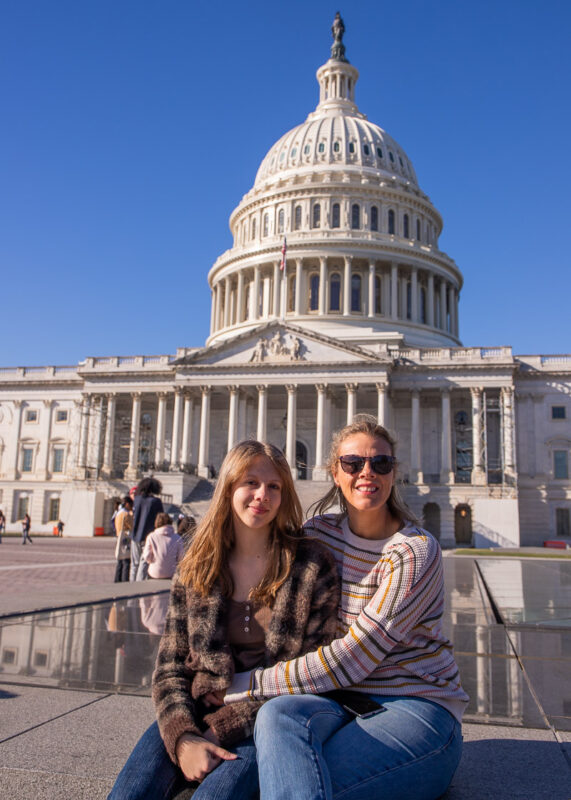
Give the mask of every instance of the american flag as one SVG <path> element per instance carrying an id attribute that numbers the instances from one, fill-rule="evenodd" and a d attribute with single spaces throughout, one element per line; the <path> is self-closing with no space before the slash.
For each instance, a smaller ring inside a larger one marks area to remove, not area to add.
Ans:
<path id="1" fill-rule="evenodd" d="M 286 261 L 287 245 L 286 237 L 284 237 L 284 240 L 283 245 L 281 250 L 282 256 L 282 258 L 280 264 L 280 270 L 284 270 L 286 265 Z"/>

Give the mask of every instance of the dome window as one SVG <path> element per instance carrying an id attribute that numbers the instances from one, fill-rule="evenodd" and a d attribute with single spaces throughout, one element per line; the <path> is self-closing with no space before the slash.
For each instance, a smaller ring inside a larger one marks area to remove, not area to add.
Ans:
<path id="1" fill-rule="evenodd" d="M 404 170 L 404 166 L 402 158 L 399 155 L 399 161 L 401 168 L 403 168 Z"/>
<path id="2" fill-rule="evenodd" d="M 338 141 L 335 141 L 333 147 L 334 152 L 338 153 L 340 149 L 340 145 Z"/>
<path id="3" fill-rule="evenodd" d="M 324 153 L 325 151 L 325 144 L 322 142 L 320 142 L 318 148 L 318 152 L 320 153 Z"/>
<path id="4" fill-rule="evenodd" d="M 394 157 L 392 152 L 390 151 L 389 150 L 389 155 L 390 161 L 394 163 Z"/>
<path id="5" fill-rule="evenodd" d="M 334 203 L 332 207 L 332 213 L 331 228 L 340 228 L 340 203 Z"/>
<path id="6" fill-rule="evenodd" d="M 255 239 L 256 235 L 256 220 L 257 219 L 253 218 L 251 224 L 251 240 Z"/>
<path id="7" fill-rule="evenodd" d="M 378 157 L 382 159 L 383 157 L 383 152 L 381 147 L 377 147 L 376 150 Z"/>
<path id="8" fill-rule="evenodd" d="M 284 223 L 285 217 L 284 210 L 282 209 L 281 208 L 278 214 L 278 233 L 281 233 L 280 234 L 284 232 Z"/>
<path id="9" fill-rule="evenodd" d="M 417 241 L 421 241 L 421 224 L 419 219 L 417 219 L 416 222 L 416 237 Z"/>
<path id="10" fill-rule="evenodd" d="M 350 142 L 349 145 L 349 151 L 352 155 L 355 151 L 355 146 L 353 142 Z"/>
<path id="11" fill-rule="evenodd" d="M 382 291 L 381 278 L 378 274 L 375 277 L 375 295 L 374 306 L 375 314 L 382 314 Z"/>
<path id="12" fill-rule="evenodd" d="M 267 237 L 269 233 L 269 218 L 267 213 L 265 213 L 263 219 L 263 237 Z"/>
<path id="13" fill-rule="evenodd" d="M 341 289 L 341 279 L 339 273 L 335 273 L 331 276 L 330 287 L 330 312 L 340 311 Z"/>
<path id="14" fill-rule="evenodd" d="M 308 144 L 307 143 L 304 147 L 303 153 L 306 155 L 308 155 L 310 152 L 310 145 Z"/>
<path id="15" fill-rule="evenodd" d="M 388 233 L 392 235 L 396 234 L 395 233 L 395 214 L 394 210 L 390 209 L 388 212 Z"/>
<path id="16" fill-rule="evenodd" d="M 370 227 L 371 231 L 378 231 L 378 206 L 372 206 L 370 213 Z"/>
<path id="17" fill-rule="evenodd" d="M 312 216 L 312 228 L 319 228 L 321 220 L 321 207 L 319 203 L 315 203 L 313 207 Z"/>
<path id="18" fill-rule="evenodd" d="M 310 311 L 314 312 L 318 310 L 319 284 L 319 277 L 316 273 L 310 276 L 310 286 L 309 309 Z"/>
<path id="19" fill-rule="evenodd" d="M 403 234 L 404 238 L 409 238 L 409 218 L 408 214 L 405 214 L 403 220 Z"/>
<path id="20" fill-rule="evenodd" d="M 360 206 L 357 204 L 353 204 L 351 211 L 351 229 L 360 229 Z"/>
<path id="21" fill-rule="evenodd" d="M 363 147 L 363 151 L 366 156 L 369 156 L 370 152 L 369 146 L 366 143 Z"/>
<path id="22" fill-rule="evenodd" d="M 294 230 L 301 230 L 302 213 L 302 209 L 300 205 L 296 205 L 294 213 Z"/>
<path id="23" fill-rule="evenodd" d="M 353 274 L 351 278 L 351 312 L 361 312 L 362 308 L 361 307 L 361 276 L 357 274 Z"/>
<path id="24" fill-rule="evenodd" d="M 297 154 L 297 148 L 294 147 L 291 152 L 291 157 L 294 158 Z"/>
<path id="25" fill-rule="evenodd" d="M 279 160 L 280 164 L 283 163 L 285 156 L 285 152 L 282 152 L 280 155 Z"/>

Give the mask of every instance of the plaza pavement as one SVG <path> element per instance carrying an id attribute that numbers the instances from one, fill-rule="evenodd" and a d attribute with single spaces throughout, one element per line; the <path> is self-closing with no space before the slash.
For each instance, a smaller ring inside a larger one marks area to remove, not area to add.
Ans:
<path id="1" fill-rule="evenodd" d="M 446 622 L 450 625 L 463 680 L 472 698 L 464 729 L 465 746 L 462 761 L 445 800 L 532 799 L 567 800 L 571 799 L 571 653 L 568 622 L 571 609 L 560 607 L 547 629 L 525 631 L 544 636 L 536 654 L 526 651 L 525 634 L 497 623 L 477 575 L 482 560 L 445 553 L 447 596 Z M 147 677 L 129 690 L 129 676 L 120 679 L 116 664 L 114 676 L 97 679 L 98 665 L 89 656 L 99 630 L 93 625 L 77 676 L 63 675 L 57 669 L 21 668 L 16 672 L 0 660 L 0 798 L 10 800 L 104 800 L 135 742 L 154 718 Z M 34 538 L 34 544 L 23 547 L 18 539 L 5 537 L 0 547 L 0 654 L 10 641 L 24 642 L 26 636 L 39 642 L 51 623 L 56 631 L 60 614 L 71 614 L 72 624 L 81 629 L 86 612 L 81 605 L 108 603 L 94 608 L 122 608 L 149 601 L 132 599 L 167 590 L 166 581 L 114 585 L 114 542 L 109 539 Z M 503 581 L 506 597 L 499 597 L 498 603 L 513 603 L 513 594 L 523 597 L 521 581 L 539 571 L 541 586 L 548 589 L 555 573 L 552 561 L 547 573 L 543 563 L 527 558 L 539 567 L 522 570 L 509 569 L 516 577 Z M 156 641 L 157 634 L 140 626 L 130 636 L 144 656 L 146 643 Z M 115 652 L 124 655 L 126 645 L 123 639 Z M 551 705 L 563 691 L 567 700 Z M 505 645 L 506 636 L 515 648 L 513 654 Z M 35 618 L 17 616 L 41 611 Z M 562 602 L 567 603 L 564 579 Z M 117 635 L 104 630 L 104 637 Z"/>

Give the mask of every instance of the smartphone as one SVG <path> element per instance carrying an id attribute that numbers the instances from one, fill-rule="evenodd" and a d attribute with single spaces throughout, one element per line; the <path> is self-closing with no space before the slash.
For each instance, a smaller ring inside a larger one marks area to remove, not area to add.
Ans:
<path id="1" fill-rule="evenodd" d="M 361 718 L 368 718 L 387 709 L 369 696 L 363 693 L 340 689 L 327 692 L 322 695 L 334 700 L 338 703 L 347 711 L 356 717 Z"/>

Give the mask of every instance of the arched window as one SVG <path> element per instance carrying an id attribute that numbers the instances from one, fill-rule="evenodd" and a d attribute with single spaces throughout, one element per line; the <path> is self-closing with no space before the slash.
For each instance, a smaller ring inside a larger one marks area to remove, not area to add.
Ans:
<path id="1" fill-rule="evenodd" d="M 283 209 L 280 209 L 279 213 L 278 214 L 278 233 L 281 233 L 280 234 L 284 232 L 284 224 L 285 214 Z"/>
<path id="2" fill-rule="evenodd" d="M 312 311 L 318 311 L 319 293 L 319 274 L 314 274 L 310 276 L 310 287 L 309 310 Z"/>
<path id="3" fill-rule="evenodd" d="M 340 228 L 340 203 L 334 203 L 332 207 L 332 228 Z"/>
<path id="4" fill-rule="evenodd" d="M 315 203 L 313 207 L 312 218 L 312 228 L 320 228 L 321 212 L 321 207 L 319 203 Z"/>
<path id="5" fill-rule="evenodd" d="M 378 231 L 378 206 L 372 206 L 370 212 L 370 227 L 371 231 Z"/>
<path id="6" fill-rule="evenodd" d="M 267 238 L 269 231 L 269 217 L 267 213 L 265 213 L 263 219 L 263 236 Z"/>
<path id="7" fill-rule="evenodd" d="M 417 218 L 416 223 L 416 240 L 419 241 L 421 240 L 421 226 L 420 219 Z"/>
<path id="8" fill-rule="evenodd" d="M 325 146 L 324 142 L 320 142 L 318 146 L 318 152 L 321 154 L 325 152 Z"/>
<path id="9" fill-rule="evenodd" d="M 302 209 L 300 205 L 296 205 L 294 213 L 294 230 L 301 230 L 302 213 Z"/>
<path id="10" fill-rule="evenodd" d="M 351 278 L 351 312 L 361 312 L 361 276 L 354 273 Z"/>
<path id="11" fill-rule="evenodd" d="M 256 235 L 256 218 L 253 218 L 251 224 L 251 240 L 255 239 Z"/>
<path id="12" fill-rule="evenodd" d="M 288 296 L 287 311 L 292 313 L 295 309 L 295 275 L 291 275 L 288 280 Z"/>
<path id="13" fill-rule="evenodd" d="M 338 273 L 334 273 L 331 277 L 330 282 L 330 301 L 329 305 L 330 311 L 340 311 L 341 291 L 341 278 Z"/>
<path id="14" fill-rule="evenodd" d="M 422 324 L 426 324 L 426 290 L 423 286 L 420 289 L 420 307 L 419 309 L 420 321 Z"/>
<path id="15" fill-rule="evenodd" d="M 395 215 L 394 210 L 390 209 L 388 212 L 388 233 L 394 235 L 395 231 Z"/>
<path id="16" fill-rule="evenodd" d="M 403 234 L 404 238 L 409 238 L 409 218 L 408 214 L 405 214 L 403 220 Z"/>
<path id="17" fill-rule="evenodd" d="M 375 314 L 382 314 L 382 283 L 381 276 L 377 275 L 375 277 Z"/>
<path id="18" fill-rule="evenodd" d="M 351 225 L 352 229 L 360 229 L 360 206 L 357 204 L 353 204 L 351 211 Z"/>
<path id="19" fill-rule="evenodd" d="M 338 153 L 340 150 L 340 143 L 337 141 L 335 141 L 333 147 L 334 152 Z"/>

